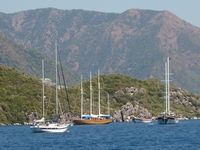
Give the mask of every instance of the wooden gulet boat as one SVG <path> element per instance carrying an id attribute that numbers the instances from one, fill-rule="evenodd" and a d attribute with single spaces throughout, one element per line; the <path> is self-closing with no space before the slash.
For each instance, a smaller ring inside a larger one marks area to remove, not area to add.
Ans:
<path id="1" fill-rule="evenodd" d="M 81 77 L 81 118 L 77 118 L 73 120 L 74 124 L 77 125 L 93 125 L 108 124 L 112 122 L 111 118 L 110 120 L 110 115 L 104 115 L 100 113 L 100 88 L 99 73 L 99 69 L 98 71 L 98 102 L 99 114 L 97 115 L 93 115 L 92 112 L 92 91 L 91 76 L 91 72 L 90 75 L 90 115 L 83 115 L 83 96 L 82 79 L 82 74 Z"/>
<path id="2" fill-rule="evenodd" d="M 104 124 L 108 124 L 113 121 L 109 119 L 96 118 L 92 118 L 90 119 L 78 119 L 74 120 L 74 124 L 77 125 L 97 125 Z"/>

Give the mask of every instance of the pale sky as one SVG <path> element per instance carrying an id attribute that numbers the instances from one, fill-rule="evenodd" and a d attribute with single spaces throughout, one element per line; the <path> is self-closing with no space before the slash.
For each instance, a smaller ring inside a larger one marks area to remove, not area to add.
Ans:
<path id="1" fill-rule="evenodd" d="M 50 8 L 48 7 L 57 8 L 63 10 L 81 9 L 86 10 L 93 11 L 108 12 L 121 13 L 129 9 L 134 8 L 139 9 L 160 10 L 168 10 L 182 19 L 198 27 L 200 27 L 200 21 L 199 17 L 200 13 L 200 0 L 0 0 L 0 12 L 7 13 L 14 13 L 22 11 L 31 10 L 41 8 Z"/>

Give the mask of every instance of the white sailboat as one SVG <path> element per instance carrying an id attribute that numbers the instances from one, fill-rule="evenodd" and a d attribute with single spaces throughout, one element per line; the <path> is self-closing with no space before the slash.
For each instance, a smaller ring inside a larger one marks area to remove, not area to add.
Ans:
<path id="1" fill-rule="evenodd" d="M 69 124 L 63 123 L 59 123 L 58 120 L 58 95 L 57 78 L 57 42 L 55 42 L 55 46 L 56 60 L 56 118 L 52 120 L 45 120 L 44 115 L 44 61 L 41 62 L 43 62 L 42 64 L 43 76 L 42 80 L 43 86 L 43 116 L 41 120 L 36 120 L 30 127 L 30 129 L 34 132 L 54 132 L 52 133 L 64 132 L 66 131 L 68 126 L 69 126 Z"/>
<path id="2" fill-rule="evenodd" d="M 166 91 L 165 94 L 166 104 L 166 108 L 165 112 L 162 112 L 157 119 L 158 123 L 161 124 L 177 124 L 179 121 L 176 115 L 176 113 L 171 111 L 170 108 L 170 89 L 169 80 L 170 82 L 169 77 L 170 73 L 169 72 L 169 62 L 170 58 L 168 56 L 167 58 L 167 62 L 165 64 L 165 87 Z"/>

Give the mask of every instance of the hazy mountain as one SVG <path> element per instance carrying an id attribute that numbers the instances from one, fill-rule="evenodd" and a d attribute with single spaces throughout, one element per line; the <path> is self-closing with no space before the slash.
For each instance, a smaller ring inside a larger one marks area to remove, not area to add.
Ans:
<path id="1" fill-rule="evenodd" d="M 167 56 L 171 57 L 170 69 L 174 74 L 171 78 L 171 83 L 193 92 L 199 92 L 200 76 L 200 72 L 199 68 L 200 64 L 199 54 L 200 44 L 200 29 L 184 21 L 168 11 L 161 11 L 130 9 L 120 14 L 114 13 L 105 13 L 92 11 L 76 10 L 60 10 L 51 8 L 26 11 L 10 14 L 0 13 L 0 32 L 4 33 L 10 40 L 30 48 L 38 49 L 39 51 L 52 58 L 54 57 L 54 41 L 58 40 L 62 63 L 74 71 L 89 78 L 89 70 L 96 76 L 98 67 L 103 74 L 117 73 L 126 74 L 136 78 L 144 79 L 152 76 L 161 80 L 164 79 L 164 64 Z"/>
<path id="2" fill-rule="evenodd" d="M 25 73 L 30 76 L 40 78 L 42 78 L 42 59 L 44 59 L 45 78 L 50 78 L 53 82 L 55 78 L 55 60 L 53 60 L 47 56 L 46 56 L 37 50 L 28 48 L 26 48 L 22 45 L 20 45 L 16 44 L 9 40 L 8 40 L 6 36 L 0 33 L 0 64 L 1 64 L 12 67 L 20 71 Z M 77 82 L 77 75 L 65 67 L 63 67 L 65 75 L 65 79 L 67 83 L 67 86 L 72 85 Z M 60 65 L 58 65 L 58 69 L 61 73 Z M 60 72 L 60 76 L 62 77 L 61 74 Z"/>

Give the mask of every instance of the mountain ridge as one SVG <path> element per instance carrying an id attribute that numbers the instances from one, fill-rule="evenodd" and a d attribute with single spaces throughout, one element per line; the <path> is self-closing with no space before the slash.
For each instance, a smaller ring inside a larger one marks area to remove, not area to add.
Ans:
<path id="1" fill-rule="evenodd" d="M 92 11 L 78 10 L 60 10 L 52 8 L 47 8 L 21 12 L 12 14 L 4 14 L 0 13 L 1 22 L 3 26 L 0 31 L 4 33 L 8 38 L 27 47 L 32 47 L 40 51 L 51 58 L 53 57 L 53 43 L 57 38 L 62 59 L 62 63 L 72 70 L 89 78 L 89 71 L 95 72 L 97 76 L 97 67 L 105 74 L 119 73 L 142 79 L 147 79 L 151 77 L 155 77 L 161 80 L 164 69 L 164 63 L 167 56 L 172 58 L 170 69 L 175 74 L 171 77 L 175 85 L 195 93 L 199 93 L 200 76 L 200 72 L 198 68 L 200 65 L 199 56 L 200 42 L 200 29 L 181 19 L 168 11 L 159 11 L 149 10 L 131 9 L 119 14 L 115 13 L 105 13 Z"/>
<path id="2" fill-rule="evenodd" d="M 10 67 L 14 68 L 30 76 L 39 78 L 43 77 L 41 72 L 42 68 L 42 59 L 44 60 L 45 64 L 45 77 L 47 78 L 51 78 L 54 82 L 55 78 L 55 60 L 53 60 L 47 56 L 46 56 L 37 50 L 36 49 L 26 48 L 22 45 L 17 44 L 9 40 L 5 35 L 0 33 L 0 64 Z M 77 75 L 64 66 L 63 69 L 65 69 L 64 71 L 66 80 L 68 84 L 66 85 L 69 86 L 74 85 L 74 83 L 77 83 Z M 61 69 L 60 66 L 59 69 Z"/>

